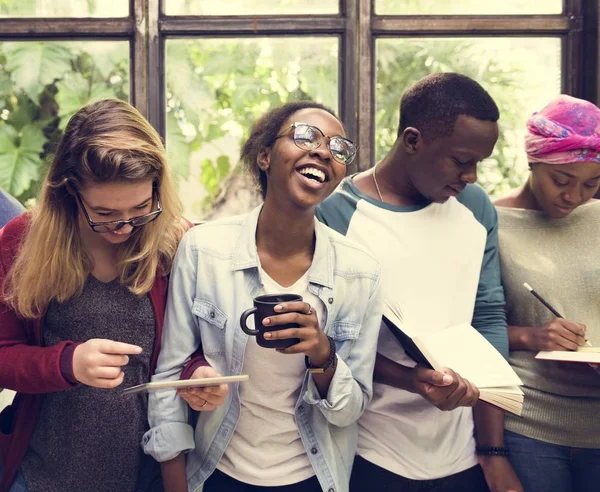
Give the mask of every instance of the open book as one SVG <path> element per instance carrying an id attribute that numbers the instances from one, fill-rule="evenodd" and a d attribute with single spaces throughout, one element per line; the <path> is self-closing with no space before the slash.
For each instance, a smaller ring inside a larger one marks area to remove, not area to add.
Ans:
<path id="1" fill-rule="evenodd" d="M 540 351 L 534 358 L 538 360 L 546 360 L 566 362 L 570 362 L 591 363 L 600 364 L 600 347 L 582 346 L 577 349 L 577 351 Z"/>
<path id="2" fill-rule="evenodd" d="M 496 406 L 520 416 L 522 412 L 523 400 L 523 393 L 519 387 L 522 381 L 504 358 L 477 330 L 468 324 L 457 325 L 423 336 L 402 325 L 402 315 L 388 303 L 384 303 L 383 321 L 401 344 L 408 355 L 418 363 L 440 371 L 446 366 L 476 385 L 480 392 L 480 400 Z"/>

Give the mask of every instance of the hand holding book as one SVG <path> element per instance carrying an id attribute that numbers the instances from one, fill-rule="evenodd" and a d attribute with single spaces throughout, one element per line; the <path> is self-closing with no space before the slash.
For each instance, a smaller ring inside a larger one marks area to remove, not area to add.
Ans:
<path id="1" fill-rule="evenodd" d="M 453 326 L 431 333 L 420 335 L 416 330 L 404 325 L 400 311 L 386 301 L 384 302 L 383 321 L 401 344 L 408 355 L 420 365 L 431 368 L 442 374 L 447 371 L 446 367 L 452 367 L 453 380 L 468 378 L 468 386 L 473 387 L 479 392 L 478 399 L 519 415 L 522 411 L 523 394 L 519 387 L 523 383 L 500 353 L 473 327 L 467 324 Z M 465 386 L 461 384 L 461 391 L 466 391 Z M 469 394 L 468 401 L 473 397 Z M 435 391 L 441 391 L 438 386 Z"/>
<path id="2" fill-rule="evenodd" d="M 450 411 L 462 406 L 471 407 L 475 405 L 480 397 L 480 393 L 476 386 L 450 369 L 444 367 L 443 371 L 438 371 L 422 365 L 417 365 L 413 370 L 413 383 L 415 391 L 437 408 L 444 411 Z"/>

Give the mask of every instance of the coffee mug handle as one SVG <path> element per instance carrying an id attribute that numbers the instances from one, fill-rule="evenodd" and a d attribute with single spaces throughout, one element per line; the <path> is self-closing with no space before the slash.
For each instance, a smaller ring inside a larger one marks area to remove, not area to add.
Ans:
<path id="1" fill-rule="evenodd" d="M 240 318 L 240 324 L 243 331 L 247 334 L 251 336 L 258 336 L 260 332 L 256 329 L 252 330 L 253 329 L 248 328 L 246 322 L 248 317 L 257 311 L 257 307 L 253 307 L 243 312 Z"/>

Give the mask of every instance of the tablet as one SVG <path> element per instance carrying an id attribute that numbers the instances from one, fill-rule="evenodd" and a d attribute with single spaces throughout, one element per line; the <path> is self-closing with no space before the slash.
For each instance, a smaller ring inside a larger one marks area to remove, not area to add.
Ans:
<path id="1" fill-rule="evenodd" d="M 226 384 L 245 381 L 249 379 L 249 375 L 235 375 L 233 376 L 229 376 L 206 378 L 197 379 L 179 380 L 152 382 L 134 386 L 127 388 L 122 391 L 122 394 L 132 394 L 142 392 L 147 392 L 165 390 L 174 390 L 182 388 L 189 388 L 215 386 L 222 384 Z"/>

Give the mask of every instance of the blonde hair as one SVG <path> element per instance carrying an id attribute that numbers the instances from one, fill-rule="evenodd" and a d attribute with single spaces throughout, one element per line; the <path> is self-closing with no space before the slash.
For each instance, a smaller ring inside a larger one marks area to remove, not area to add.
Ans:
<path id="1" fill-rule="evenodd" d="M 120 282 L 136 295 L 147 294 L 152 287 L 157 273 L 168 274 L 179 241 L 185 230 L 181 205 L 169 174 L 164 147 L 158 134 L 135 108 L 121 100 L 107 99 L 85 106 L 70 119 L 43 184 L 37 206 L 32 210 L 29 226 L 20 250 L 3 286 L 4 299 L 21 317 L 32 318 L 41 316 L 51 301 L 62 302 L 82 292 L 85 283 L 93 268 L 93 261 L 83 244 L 79 233 L 78 206 L 74 194 L 87 183 L 136 182 L 152 179 L 159 193 L 163 211 L 155 221 L 137 229 L 125 243 L 117 246 L 117 264 Z"/>

